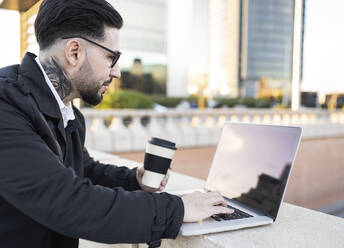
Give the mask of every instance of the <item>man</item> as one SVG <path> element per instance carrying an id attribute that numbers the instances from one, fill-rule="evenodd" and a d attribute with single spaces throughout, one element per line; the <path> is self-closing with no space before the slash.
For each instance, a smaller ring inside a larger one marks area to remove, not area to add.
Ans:
<path id="1" fill-rule="evenodd" d="M 162 191 L 167 182 L 168 177 L 164 178 L 159 189 L 154 189 L 143 186 L 141 180 L 144 171 L 143 167 L 131 170 L 127 168 L 101 164 L 90 157 L 84 145 L 85 137 L 85 124 L 83 116 L 70 102 L 75 98 L 82 98 L 85 102 L 95 105 L 100 102 L 112 78 L 120 78 L 120 70 L 117 62 L 119 58 L 119 31 L 123 22 L 118 12 L 104 0 L 44 0 L 41 5 L 35 23 L 35 32 L 40 49 L 39 57 L 27 52 L 20 65 L 0 68 L 0 246 L 8 248 L 30 247 L 35 248 L 78 248 L 78 238 L 107 243 L 149 243 L 151 247 L 158 247 L 162 238 L 175 238 L 183 221 L 189 222 L 197 221 L 218 213 L 230 213 L 223 198 L 217 193 L 195 193 L 180 197 L 164 193 L 154 193 Z"/>

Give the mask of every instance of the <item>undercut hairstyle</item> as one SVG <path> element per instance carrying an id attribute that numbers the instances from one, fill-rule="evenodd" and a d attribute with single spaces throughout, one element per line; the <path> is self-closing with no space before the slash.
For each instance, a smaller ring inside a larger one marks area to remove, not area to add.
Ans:
<path id="1" fill-rule="evenodd" d="M 52 45 L 58 39 L 64 36 L 75 35 L 79 35 L 104 41 L 105 37 L 104 29 L 105 25 L 120 29 L 123 25 L 123 20 L 120 14 L 105 0 L 44 0 L 40 6 L 35 22 L 35 35 L 41 51 Z"/>

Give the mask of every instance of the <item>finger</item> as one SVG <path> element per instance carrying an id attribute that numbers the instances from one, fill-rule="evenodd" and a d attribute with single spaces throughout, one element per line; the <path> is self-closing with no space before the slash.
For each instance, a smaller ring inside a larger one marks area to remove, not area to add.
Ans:
<path id="1" fill-rule="evenodd" d="M 143 175 L 144 171 L 145 171 L 143 166 L 142 166 L 138 168 L 137 171 L 139 174 L 139 175 Z"/>
<path id="2" fill-rule="evenodd" d="M 163 177 L 165 178 L 161 181 L 160 186 L 165 187 L 167 185 L 168 177 Z"/>
<path id="3" fill-rule="evenodd" d="M 222 195 L 218 192 L 213 192 L 215 193 L 211 194 L 211 198 L 208 199 L 212 202 L 213 205 L 221 205 L 225 207 L 228 205 L 227 202 Z"/>
<path id="4" fill-rule="evenodd" d="M 146 186 L 146 191 L 152 192 L 156 192 L 160 189 L 158 188 L 154 188 Z"/>
<path id="5" fill-rule="evenodd" d="M 207 198 L 209 202 L 213 205 L 220 205 L 227 206 L 227 202 L 226 201 L 221 195 L 217 194 L 213 194 L 207 197 Z"/>
<path id="6" fill-rule="evenodd" d="M 166 181 L 162 181 L 160 185 L 161 187 L 165 187 L 167 183 Z"/>
<path id="7" fill-rule="evenodd" d="M 163 179 L 161 183 L 162 186 L 166 186 L 167 183 L 169 178 L 169 173 L 167 173 L 165 177 Z"/>
<path id="8" fill-rule="evenodd" d="M 160 185 L 159 190 L 159 191 L 163 191 L 165 189 L 165 185 Z"/>
<path id="9" fill-rule="evenodd" d="M 227 203 L 223 198 L 216 198 L 218 199 L 214 199 L 214 201 L 212 203 L 213 206 L 217 206 L 216 205 L 220 206 L 227 207 L 228 204 Z"/>
<path id="10" fill-rule="evenodd" d="M 165 176 L 161 182 L 161 183 L 165 185 L 166 184 L 168 180 L 168 176 Z"/>
<path id="11" fill-rule="evenodd" d="M 214 214 L 219 214 L 223 213 L 226 214 L 230 214 L 234 213 L 234 210 L 226 207 L 219 206 L 215 206 L 211 209 L 213 215 Z"/>

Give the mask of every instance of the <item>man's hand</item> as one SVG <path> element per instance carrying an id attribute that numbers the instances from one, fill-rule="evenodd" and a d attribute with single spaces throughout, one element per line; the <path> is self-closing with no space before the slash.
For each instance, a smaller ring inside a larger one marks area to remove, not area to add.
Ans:
<path id="1" fill-rule="evenodd" d="M 217 192 L 213 192 L 203 193 L 198 191 L 182 196 L 182 198 L 184 205 L 184 222 L 196 222 L 202 220 L 215 214 L 225 213 L 230 214 L 235 211 L 227 207 L 227 203 L 221 195 L 221 194 Z"/>
<path id="2" fill-rule="evenodd" d="M 168 181 L 169 177 L 169 173 L 168 171 L 166 175 L 162 180 L 160 185 L 159 188 L 153 188 L 146 186 L 142 184 L 142 177 L 144 173 L 145 170 L 143 165 L 139 167 L 138 168 L 136 172 L 136 177 L 139 184 L 141 188 L 142 189 L 148 192 L 157 193 L 159 193 L 163 191 Z"/>

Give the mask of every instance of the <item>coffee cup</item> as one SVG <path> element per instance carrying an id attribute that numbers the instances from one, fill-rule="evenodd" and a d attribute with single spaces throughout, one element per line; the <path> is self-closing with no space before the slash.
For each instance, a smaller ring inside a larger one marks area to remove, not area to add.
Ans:
<path id="1" fill-rule="evenodd" d="M 177 149 L 175 143 L 162 139 L 154 137 L 146 143 L 146 149 L 144 161 L 144 167 L 145 171 L 142 178 L 142 182 L 143 184 L 152 188 L 159 188 L 160 184 L 167 172 L 169 168 L 174 154 Z"/>

